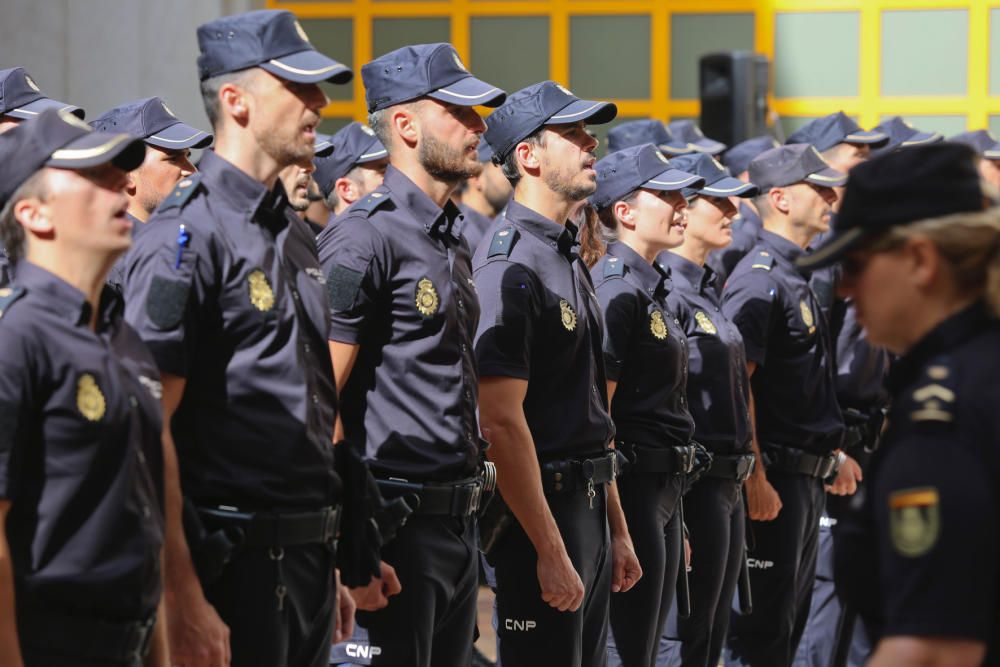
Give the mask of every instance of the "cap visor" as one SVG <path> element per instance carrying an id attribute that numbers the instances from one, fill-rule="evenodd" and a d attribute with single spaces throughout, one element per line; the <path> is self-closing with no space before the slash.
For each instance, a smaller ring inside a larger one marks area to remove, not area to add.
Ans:
<path id="1" fill-rule="evenodd" d="M 366 147 L 356 161 L 356 164 L 364 164 L 386 158 L 388 156 L 388 152 L 379 140 L 373 138 L 372 142 Z"/>
<path id="2" fill-rule="evenodd" d="M 42 112 L 50 109 L 63 110 L 68 110 L 82 120 L 86 114 L 83 109 L 63 102 L 46 98 L 40 98 L 21 107 L 7 111 L 4 115 L 27 120 L 34 118 Z"/>
<path id="3" fill-rule="evenodd" d="M 145 152 L 145 145 L 142 140 L 126 134 L 114 134 L 99 132 L 91 132 L 73 141 L 54 152 L 45 165 L 49 167 L 71 169 L 82 169 L 112 162 L 123 171 L 131 171 L 143 163 Z"/>
<path id="4" fill-rule="evenodd" d="M 732 196 L 741 197 L 747 197 L 754 196 L 758 191 L 757 186 L 732 177 L 727 176 L 701 188 L 698 192 L 703 195 L 726 197 Z"/>
<path id="5" fill-rule="evenodd" d="M 709 154 L 713 156 L 723 152 L 727 148 L 726 144 L 706 138 L 702 138 L 690 144 L 696 151 Z"/>
<path id="6" fill-rule="evenodd" d="M 863 144 L 867 144 L 876 148 L 889 142 L 889 137 L 881 132 L 875 131 L 859 131 L 846 135 L 842 143 Z"/>
<path id="7" fill-rule="evenodd" d="M 845 185 L 847 181 L 847 175 L 837 170 L 831 168 L 827 168 L 807 175 L 803 180 L 806 182 L 827 187 L 839 187 Z"/>
<path id="8" fill-rule="evenodd" d="M 983 157 L 990 160 L 1000 160 L 1000 143 L 997 143 L 983 151 Z"/>
<path id="9" fill-rule="evenodd" d="M 692 153 L 696 150 L 692 144 L 676 144 L 668 143 L 659 145 L 658 147 L 661 151 L 671 156 L 677 156 Z"/>
<path id="10" fill-rule="evenodd" d="M 472 76 L 468 76 L 431 92 L 427 93 L 429 97 L 460 106 L 484 106 L 495 107 L 501 105 L 506 98 L 506 93 L 501 89 L 480 80 Z"/>
<path id="11" fill-rule="evenodd" d="M 567 124 L 581 121 L 585 121 L 589 124 L 602 124 L 610 122 L 617 116 L 617 107 L 614 103 L 585 100 L 578 100 L 569 104 L 547 120 L 545 124 Z"/>
<path id="12" fill-rule="evenodd" d="M 674 191 L 686 188 L 701 188 L 704 184 L 704 179 L 699 176 L 675 169 L 668 169 L 642 184 L 640 187 L 650 189 L 665 191 Z"/>
<path id="13" fill-rule="evenodd" d="M 944 139 L 941 134 L 933 132 L 917 132 L 909 138 L 902 142 L 901 142 L 900 146 L 905 146 L 920 145 L 930 143 L 935 143 Z"/>
<path id="14" fill-rule="evenodd" d="M 314 146 L 314 157 L 326 157 L 333 153 L 334 148 L 331 135 L 320 134 L 318 132 Z"/>
<path id="15" fill-rule="evenodd" d="M 796 260 L 796 265 L 801 269 L 813 270 L 832 265 L 841 260 L 848 252 L 856 247 L 866 235 L 865 230 L 859 227 L 855 227 L 840 233 L 834 233 L 827 242 L 822 245 L 813 252 L 803 256 Z"/>
<path id="16" fill-rule="evenodd" d="M 259 67 L 280 78 L 299 83 L 313 83 L 328 82 L 338 84 L 348 83 L 353 77 L 353 73 L 347 66 L 332 59 L 312 49 L 284 56 L 261 63 Z"/>
<path id="17" fill-rule="evenodd" d="M 160 148 L 178 150 L 192 148 L 205 148 L 213 142 L 213 135 L 197 129 L 183 123 L 176 123 L 144 139 L 145 142 Z"/>

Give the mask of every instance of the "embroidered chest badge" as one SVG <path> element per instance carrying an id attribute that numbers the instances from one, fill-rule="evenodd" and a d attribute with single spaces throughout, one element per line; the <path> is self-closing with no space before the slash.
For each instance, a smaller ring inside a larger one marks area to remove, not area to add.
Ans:
<path id="1" fill-rule="evenodd" d="M 810 334 L 814 333 L 816 329 L 815 326 L 815 322 L 813 312 L 805 300 L 800 300 L 800 308 L 802 319 L 808 329 Z"/>
<path id="2" fill-rule="evenodd" d="M 577 323 L 577 318 L 576 314 L 570 305 L 564 298 L 559 301 L 561 321 L 562 325 L 566 330 L 571 332 L 575 330 Z"/>
<path id="3" fill-rule="evenodd" d="M 431 317 L 438 311 L 440 304 L 440 299 L 436 290 L 432 282 L 427 278 L 423 278 L 418 281 L 416 290 L 415 301 L 417 310 L 425 317 Z"/>
<path id="4" fill-rule="evenodd" d="M 668 329 L 663 314 L 660 310 L 654 310 L 650 315 L 650 331 L 655 338 L 662 341 L 668 337 Z"/>
<path id="5" fill-rule="evenodd" d="M 924 555 L 933 547 L 939 537 L 941 525 L 939 493 L 935 487 L 918 488 L 900 490 L 892 493 L 889 498 L 891 539 L 894 549 L 903 556 L 912 558 Z"/>
<path id="6" fill-rule="evenodd" d="M 95 379 L 90 373 L 84 373 L 79 379 L 77 385 L 77 406 L 79 411 L 88 421 L 95 422 L 100 421 L 106 412 L 106 403 L 105 398 L 97 384 Z"/>
<path id="7" fill-rule="evenodd" d="M 249 296 L 251 304 L 261 312 L 265 312 L 269 311 L 274 307 L 275 299 L 273 291 L 268 281 L 265 273 L 261 269 L 256 269 L 249 274 L 248 278 Z"/>
<path id="8" fill-rule="evenodd" d="M 695 319 L 698 326 L 705 332 L 712 335 L 717 335 L 717 329 L 705 312 L 701 311 L 697 311 L 695 314 Z"/>

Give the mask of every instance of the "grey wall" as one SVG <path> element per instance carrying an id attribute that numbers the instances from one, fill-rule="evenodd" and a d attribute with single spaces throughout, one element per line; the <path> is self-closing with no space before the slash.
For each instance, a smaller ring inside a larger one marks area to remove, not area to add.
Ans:
<path id="1" fill-rule="evenodd" d="M 46 95 L 83 107 L 87 112 L 87 119 L 92 120 L 111 107 L 134 99 L 156 95 L 161 96 L 179 117 L 198 127 L 209 130 L 200 99 L 196 69 L 197 47 L 195 29 L 200 24 L 223 15 L 261 8 L 265 0 L 0 0 L 0 69 L 18 66 L 25 67 Z"/>

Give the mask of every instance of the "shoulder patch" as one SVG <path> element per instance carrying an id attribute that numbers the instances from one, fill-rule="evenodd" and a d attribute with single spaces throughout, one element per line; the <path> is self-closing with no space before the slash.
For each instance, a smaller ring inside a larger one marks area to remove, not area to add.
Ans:
<path id="1" fill-rule="evenodd" d="M 498 256 L 508 257 L 518 236 L 517 230 L 510 226 L 504 226 L 494 233 L 487 255 L 487 258 Z"/>
<path id="2" fill-rule="evenodd" d="M 11 305 L 25 294 L 26 294 L 26 289 L 19 286 L 14 285 L 0 289 L 0 318 L 2 318 L 4 314 Z"/>
<path id="3" fill-rule="evenodd" d="M 605 263 L 603 274 L 604 278 L 619 276 L 623 276 L 625 271 L 625 263 L 616 257 L 609 257 Z"/>
<path id="4" fill-rule="evenodd" d="M 760 251 L 753 259 L 751 266 L 751 269 L 760 269 L 770 271 L 774 263 L 774 258 L 766 251 Z"/>
<path id="5" fill-rule="evenodd" d="M 936 357 L 925 367 L 923 377 L 911 394 L 911 410 L 909 417 L 912 422 L 927 422 L 950 423 L 955 421 L 958 386 L 957 379 L 949 365 L 947 357 Z"/>
<path id="6" fill-rule="evenodd" d="M 172 191 L 164 200 L 157 209 L 157 211 L 165 211 L 173 208 L 182 209 L 198 189 L 202 176 L 200 173 L 196 172 L 177 183 Z"/>
<path id="7" fill-rule="evenodd" d="M 160 330 L 169 330 L 178 326 L 182 320 L 187 302 L 191 282 L 182 280 L 172 280 L 155 274 L 152 279 L 146 302 L 146 312 L 152 323 Z"/>
<path id="8" fill-rule="evenodd" d="M 363 212 L 370 216 L 378 208 L 388 203 L 392 200 L 390 193 L 376 190 L 365 197 L 357 201 L 350 207 L 349 212 Z"/>

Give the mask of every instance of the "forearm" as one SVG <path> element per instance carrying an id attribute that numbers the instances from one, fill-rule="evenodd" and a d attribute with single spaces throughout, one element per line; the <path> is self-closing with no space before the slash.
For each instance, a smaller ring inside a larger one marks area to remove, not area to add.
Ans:
<path id="1" fill-rule="evenodd" d="M 757 434 L 755 398 L 752 388 L 748 388 L 748 411 L 750 423 L 751 441 L 751 450 L 755 458 L 755 462 L 752 477 L 760 479 L 766 478 L 766 471 Z M 756 369 L 756 364 L 751 362 L 747 364 L 748 372 L 747 383 L 750 379 Z"/>
<path id="2" fill-rule="evenodd" d="M 23 664 L 17 631 L 13 568 L 11 556 L 6 537 L 5 526 L 6 513 L 10 505 L 9 501 L 0 501 L 0 663 L 14 667 L 19 667 Z"/>
<path id="3" fill-rule="evenodd" d="M 163 564 L 164 578 L 164 595 L 166 604 L 171 605 L 177 599 L 193 593 L 201 594 L 201 588 L 193 565 L 189 548 L 183 528 L 183 503 L 176 452 L 169 428 L 164 427 L 163 437 L 165 517 L 165 530 Z"/>
<path id="4" fill-rule="evenodd" d="M 891 637 L 880 641 L 867 667 L 977 667 L 985 657 L 985 645 L 977 641 L 954 639 L 913 637 Z"/>
<path id="5" fill-rule="evenodd" d="M 607 515 L 610 532 L 612 537 L 629 537 L 629 532 L 627 523 L 621 503 L 616 481 L 611 481 L 607 486 Z"/>

